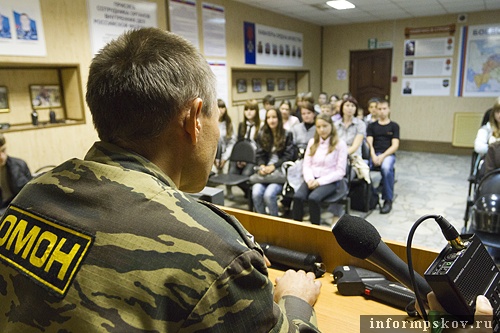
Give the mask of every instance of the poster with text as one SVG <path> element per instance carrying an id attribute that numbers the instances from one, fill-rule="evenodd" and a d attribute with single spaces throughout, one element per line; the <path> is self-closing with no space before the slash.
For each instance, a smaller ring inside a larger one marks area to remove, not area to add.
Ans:
<path id="1" fill-rule="evenodd" d="M 217 81 L 216 91 L 217 93 L 217 98 L 222 99 L 225 103 L 229 103 L 228 90 L 228 81 L 227 66 L 226 61 L 218 60 L 207 60 L 213 73 L 215 74 Z"/>
<path id="2" fill-rule="evenodd" d="M 450 88 L 451 80 L 448 76 L 448 78 L 407 78 L 403 79 L 402 94 L 404 96 L 450 96 Z"/>
<path id="3" fill-rule="evenodd" d="M 421 57 L 444 56 L 453 56 L 454 48 L 454 37 L 443 37 L 441 38 L 431 38 L 417 39 L 405 40 L 404 52 L 405 57 Z"/>
<path id="4" fill-rule="evenodd" d="M 452 58 L 417 58 L 413 59 L 405 59 L 403 63 L 403 76 L 411 76 L 415 77 L 420 76 L 451 76 L 453 62 Z"/>
<path id="5" fill-rule="evenodd" d="M 170 31 L 180 35 L 192 43 L 195 47 L 199 49 L 199 41 L 198 28 L 197 11 L 196 0 L 169 0 L 170 26 Z"/>
<path id="6" fill-rule="evenodd" d="M 224 7 L 207 3 L 202 3 L 203 29 L 204 51 L 205 56 L 215 56 L 226 57 L 226 46 L 225 23 L 225 16 Z"/>
<path id="7" fill-rule="evenodd" d="M 23 56 L 47 56 L 44 33 L 44 30 L 39 0 L 26 0 L 22 1 L 16 0 L 1 0 L 0 5 L 0 55 Z"/>
<path id="8" fill-rule="evenodd" d="M 291 31 L 276 28 L 248 22 L 244 22 L 245 63 L 247 64 L 295 67 L 299 67 L 303 66 L 303 34 Z"/>
<path id="9" fill-rule="evenodd" d="M 93 54 L 95 54 L 109 42 L 128 30 L 146 27 L 157 27 L 157 4 L 151 2 L 128 0 L 87 0 L 91 45 Z"/>
<path id="10" fill-rule="evenodd" d="M 462 27 L 462 41 L 461 45 L 459 75 L 457 75 L 457 96 L 472 97 L 496 97 L 500 95 L 500 25 L 483 25 L 479 26 Z"/>

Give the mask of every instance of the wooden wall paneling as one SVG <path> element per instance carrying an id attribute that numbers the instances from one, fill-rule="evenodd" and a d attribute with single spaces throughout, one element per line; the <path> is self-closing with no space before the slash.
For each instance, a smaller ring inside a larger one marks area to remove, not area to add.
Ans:
<path id="1" fill-rule="evenodd" d="M 65 109 L 66 116 L 63 118 L 78 120 L 85 120 L 83 93 L 81 85 L 81 78 L 79 74 L 79 68 L 75 67 L 71 68 L 61 69 L 61 78 L 62 86 L 64 87 L 65 103 L 66 108 Z"/>
<path id="2" fill-rule="evenodd" d="M 384 272 L 382 270 L 364 260 L 352 257 L 343 250 L 338 244 L 333 234 L 329 228 L 321 227 L 272 216 L 259 214 L 234 208 L 224 207 L 220 207 L 228 213 L 235 216 L 248 231 L 254 236 L 256 241 L 260 243 L 268 243 L 277 246 L 301 252 L 319 254 L 322 258 L 328 272 L 331 273 L 336 266 L 343 265 L 352 265 L 375 271 Z M 425 271 L 436 257 L 438 253 L 435 251 L 416 247 L 412 249 L 414 269 L 421 274 Z M 405 244 L 388 240 L 385 240 L 388 246 L 402 259 L 406 262 L 406 249 Z"/>

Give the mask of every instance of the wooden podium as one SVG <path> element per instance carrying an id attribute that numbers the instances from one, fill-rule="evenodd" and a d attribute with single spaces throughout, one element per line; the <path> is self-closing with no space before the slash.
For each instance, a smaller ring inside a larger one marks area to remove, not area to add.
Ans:
<path id="1" fill-rule="evenodd" d="M 343 296 L 338 293 L 337 288 L 333 283 L 332 273 L 335 267 L 342 265 L 351 265 L 383 273 L 379 268 L 365 261 L 351 256 L 344 251 L 338 244 L 330 229 L 294 221 L 227 207 L 220 207 L 228 213 L 235 216 L 241 223 L 255 238 L 257 242 L 270 244 L 301 252 L 319 254 L 322 258 L 326 268 L 326 274 L 320 278 L 322 282 L 322 291 L 315 308 L 317 314 L 319 328 L 323 333 L 334 332 L 360 332 L 360 315 L 378 315 L 405 316 L 406 312 L 373 300 L 368 299 L 363 296 Z M 422 275 L 439 253 L 421 248 L 412 248 L 414 270 Z M 387 245 L 401 258 L 406 262 L 406 246 L 402 243 L 384 240 Z M 269 274 L 272 282 L 277 277 L 283 275 L 282 271 L 270 269 Z"/>

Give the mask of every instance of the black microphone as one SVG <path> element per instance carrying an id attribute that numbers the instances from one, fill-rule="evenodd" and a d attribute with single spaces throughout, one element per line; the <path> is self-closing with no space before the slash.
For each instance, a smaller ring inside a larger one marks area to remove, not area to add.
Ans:
<path id="1" fill-rule="evenodd" d="M 310 254 L 296 251 L 272 245 L 264 243 L 260 243 L 260 245 L 272 265 L 282 266 L 299 270 L 303 270 L 307 272 L 313 272 L 317 278 L 321 277 L 325 272 L 323 263 L 320 255 L 316 254 Z"/>
<path id="2" fill-rule="evenodd" d="M 359 217 L 344 214 L 334 226 L 332 231 L 339 245 L 349 254 L 355 257 L 366 260 L 382 269 L 392 276 L 407 287 L 413 290 L 409 270 L 407 264 L 396 255 L 381 239 L 380 235 L 373 225 Z M 433 290 L 421 275 L 415 272 L 415 278 L 419 295 L 425 301 L 427 294 Z"/>

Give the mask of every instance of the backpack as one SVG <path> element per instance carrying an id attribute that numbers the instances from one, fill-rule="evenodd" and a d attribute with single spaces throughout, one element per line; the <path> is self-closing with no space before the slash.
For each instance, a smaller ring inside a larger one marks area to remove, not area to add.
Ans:
<path id="1" fill-rule="evenodd" d="M 363 180 L 361 180 L 356 182 L 352 182 L 348 196 L 349 196 L 351 203 L 351 209 L 363 212 L 367 212 L 372 210 L 376 208 L 379 203 L 379 196 L 377 192 L 372 183 L 370 184 Z"/>

